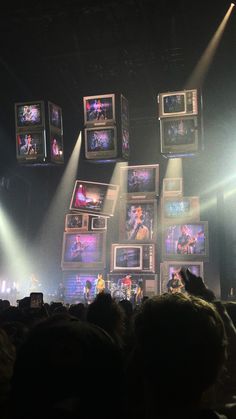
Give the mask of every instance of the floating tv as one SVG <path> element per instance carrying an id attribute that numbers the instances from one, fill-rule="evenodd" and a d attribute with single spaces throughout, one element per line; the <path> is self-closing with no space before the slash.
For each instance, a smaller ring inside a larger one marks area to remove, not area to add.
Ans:
<path id="1" fill-rule="evenodd" d="M 154 164 L 155 165 L 124 166 L 120 168 L 121 190 L 121 195 L 129 199 L 147 199 L 154 198 L 159 195 L 159 164 Z"/>
<path id="2" fill-rule="evenodd" d="M 74 210 L 82 212 L 86 212 L 92 214 L 112 216 L 114 212 L 116 204 L 119 189 L 118 185 L 109 184 L 94 182 L 80 180 L 76 180 L 70 204 L 70 210 Z"/>
<path id="3" fill-rule="evenodd" d="M 191 273 L 202 278 L 204 278 L 203 263 L 204 262 L 199 262 L 195 261 L 193 262 L 189 262 L 185 260 L 181 261 L 166 261 L 162 263 L 161 270 L 161 293 L 166 292 L 168 291 L 167 286 L 168 281 L 172 278 L 172 274 L 177 274 L 177 276 L 182 267 L 183 268 L 189 269 Z"/>
<path id="4" fill-rule="evenodd" d="M 199 197 L 195 196 L 190 197 L 165 197 L 161 200 L 161 204 L 162 212 L 161 210 L 162 217 L 162 221 L 166 223 L 174 222 L 196 222 L 200 220 L 200 212 Z"/>
<path id="5" fill-rule="evenodd" d="M 183 192 L 183 178 L 164 178 L 163 181 L 163 190 L 162 192 L 164 197 L 169 196 L 173 197 L 174 196 L 182 196 Z"/>
<path id="6" fill-rule="evenodd" d="M 104 94 L 106 95 L 87 96 L 83 98 L 84 114 L 84 125 L 86 126 L 90 125 L 91 126 L 107 125 L 115 123 L 115 94 Z"/>
<path id="7" fill-rule="evenodd" d="M 163 118 L 170 117 L 179 116 L 198 115 L 198 93 L 196 89 L 190 90 L 185 90 L 173 92 L 160 93 L 158 96 L 159 118 Z"/>
<path id="8" fill-rule="evenodd" d="M 116 127 L 112 126 L 106 127 L 87 128 L 84 130 L 85 146 L 85 157 L 88 159 L 106 159 L 113 158 L 117 157 L 117 132 Z"/>
<path id="9" fill-rule="evenodd" d="M 174 118 L 165 118 L 160 120 L 160 129 L 161 151 L 162 154 L 177 154 L 181 153 L 181 155 L 198 152 L 200 147 L 201 139 L 201 126 L 199 126 L 199 121 L 197 117 L 186 117 L 184 118 L 178 117 Z"/>
<path id="10" fill-rule="evenodd" d="M 27 102 L 15 103 L 15 118 L 16 130 L 25 131 L 31 130 L 33 128 L 45 128 L 45 112 L 44 105 L 43 101 L 36 101 L 32 102 Z"/>

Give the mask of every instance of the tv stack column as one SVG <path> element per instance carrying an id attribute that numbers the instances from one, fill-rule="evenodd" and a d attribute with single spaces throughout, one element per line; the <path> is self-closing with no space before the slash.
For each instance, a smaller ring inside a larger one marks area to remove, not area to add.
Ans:
<path id="1" fill-rule="evenodd" d="M 204 277 L 204 271 L 203 267 L 209 256 L 208 221 L 200 221 L 200 201 L 198 196 L 184 196 L 183 189 L 183 177 L 175 177 L 169 178 L 167 177 L 163 179 L 163 184 L 161 202 L 162 238 L 162 260 L 160 269 L 161 277 L 161 292 L 183 292 L 184 288 L 179 281 L 180 280 L 179 271 L 182 267 L 188 268 L 191 272 L 198 276 Z M 159 93 L 158 99 L 160 130 L 161 152 L 167 159 L 193 157 L 203 150 L 202 101 L 199 93 L 196 89 L 173 92 Z M 180 286 L 174 289 L 169 281 L 174 278 Z"/>
<path id="2" fill-rule="evenodd" d="M 139 304 L 144 296 L 153 296 L 159 292 L 156 270 L 156 263 L 155 259 L 156 253 L 157 217 L 157 204 L 156 200 L 159 189 L 159 165 L 141 165 L 137 166 L 125 166 L 120 168 L 121 194 L 119 216 L 119 242 L 111 244 L 111 264 L 109 278 L 109 285 L 112 296 L 118 300 L 125 299 L 129 300 L 134 304 Z"/>
<path id="3" fill-rule="evenodd" d="M 16 137 L 16 157 L 18 162 L 22 164 L 32 164 L 36 163 L 45 164 L 49 163 L 58 164 L 64 163 L 63 138 L 63 134 L 62 111 L 61 107 L 51 102 L 45 103 L 41 99 L 40 101 L 15 103 L 15 115 Z"/>

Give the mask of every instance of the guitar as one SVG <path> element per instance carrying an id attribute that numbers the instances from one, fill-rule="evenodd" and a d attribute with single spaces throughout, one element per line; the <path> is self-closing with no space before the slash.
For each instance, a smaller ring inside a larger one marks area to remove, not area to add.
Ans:
<path id="1" fill-rule="evenodd" d="M 83 251 L 87 249 L 89 246 L 90 245 L 82 244 L 81 243 L 76 247 L 78 248 L 73 249 L 71 252 L 71 258 L 76 258 L 80 256 L 82 256 Z"/>
<path id="2" fill-rule="evenodd" d="M 192 250 L 198 239 L 200 237 L 204 236 L 204 232 L 200 231 L 201 232 L 198 232 L 196 236 L 190 237 L 189 238 L 184 244 L 178 243 L 177 246 L 177 254 L 191 254 L 192 252 Z"/>

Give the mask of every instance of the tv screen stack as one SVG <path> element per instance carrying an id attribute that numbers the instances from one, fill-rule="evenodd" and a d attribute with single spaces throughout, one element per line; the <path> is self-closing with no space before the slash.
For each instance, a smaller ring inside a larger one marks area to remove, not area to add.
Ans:
<path id="1" fill-rule="evenodd" d="M 46 104 L 41 100 L 38 101 L 32 101 L 17 103 L 15 103 L 15 116 L 16 138 L 16 157 L 18 162 L 22 164 L 37 163 L 51 163 L 60 164 L 64 162 L 63 141 L 62 108 L 50 102 Z"/>
<path id="2" fill-rule="evenodd" d="M 165 157 L 169 158 L 182 157 L 191 157 L 199 153 L 203 148 L 203 130 L 201 106 L 201 96 L 197 89 L 160 93 L 158 96 L 158 110 L 160 126 L 160 132 L 161 154 Z"/>
<path id="3" fill-rule="evenodd" d="M 129 109 L 127 99 L 121 94 L 113 94 L 108 94 L 92 96 L 87 96 L 83 98 L 84 116 L 84 136 L 85 158 L 92 161 L 102 161 L 113 160 L 118 161 L 123 160 L 127 160 L 129 156 Z"/>

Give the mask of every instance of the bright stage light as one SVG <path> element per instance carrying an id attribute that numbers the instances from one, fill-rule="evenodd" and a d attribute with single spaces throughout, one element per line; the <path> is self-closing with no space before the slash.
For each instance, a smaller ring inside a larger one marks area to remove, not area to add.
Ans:
<path id="1" fill-rule="evenodd" d="M 181 178 L 183 177 L 182 160 L 181 158 L 176 158 L 174 159 L 168 159 L 167 167 L 166 171 L 165 178 Z"/>

